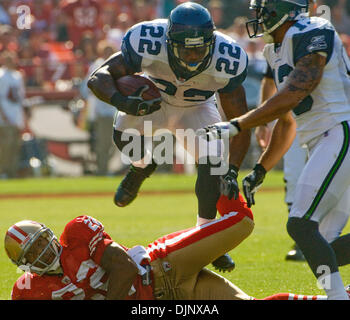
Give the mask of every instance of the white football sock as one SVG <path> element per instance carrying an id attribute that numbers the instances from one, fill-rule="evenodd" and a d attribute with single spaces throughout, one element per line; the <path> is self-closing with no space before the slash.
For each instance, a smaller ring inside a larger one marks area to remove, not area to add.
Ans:
<path id="1" fill-rule="evenodd" d="M 328 285 L 322 285 L 327 295 L 329 301 L 330 300 L 349 300 L 349 297 L 344 287 L 344 285 L 339 272 L 334 272 L 336 273 L 331 273 L 329 276 L 329 280 Z"/>
<path id="2" fill-rule="evenodd" d="M 135 167 L 144 169 L 145 168 L 152 163 L 152 153 L 148 149 L 145 151 L 145 155 L 144 158 L 134 162 L 132 162 L 132 165 Z"/>
<path id="3" fill-rule="evenodd" d="M 216 219 L 210 219 L 202 218 L 198 216 L 197 217 L 197 222 L 196 226 L 199 226 L 205 223 L 211 222 L 212 221 Z"/>

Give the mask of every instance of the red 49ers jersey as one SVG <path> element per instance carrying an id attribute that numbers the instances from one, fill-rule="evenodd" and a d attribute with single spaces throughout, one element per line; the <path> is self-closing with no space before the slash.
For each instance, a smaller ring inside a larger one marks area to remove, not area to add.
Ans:
<path id="1" fill-rule="evenodd" d="M 16 300 L 20 299 L 47 300 L 75 299 L 79 300 L 86 299 L 104 299 L 106 294 L 108 277 L 103 269 L 99 266 L 104 250 L 112 241 L 109 235 L 105 232 L 102 224 L 94 218 L 84 215 L 76 218 L 67 224 L 60 238 L 60 242 L 63 248 L 60 260 L 63 271 L 63 275 L 47 275 L 39 276 L 35 274 L 26 273 L 19 278 L 15 284 L 12 291 L 12 299 Z"/>

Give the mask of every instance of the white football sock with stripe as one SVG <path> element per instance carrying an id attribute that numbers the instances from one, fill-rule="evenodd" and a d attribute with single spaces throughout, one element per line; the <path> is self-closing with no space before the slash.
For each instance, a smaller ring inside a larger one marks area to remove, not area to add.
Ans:
<path id="1" fill-rule="evenodd" d="M 349 298 L 348 294 L 345 289 L 339 272 L 334 272 L 329 275 L 329 280 L 328 285 L 323 285 L 323 289 L 324 289 L 328 297 L 328 300 L 349 300 Z"/>
<path id="2" fill-rule="evenodd" d="M 290 293 L 288 299 L 289 300 L 327 300 L 327 296 L 323 295 L 318 295 L 314 296 L 310 295 L 306 295 L 294 294 Z"/>

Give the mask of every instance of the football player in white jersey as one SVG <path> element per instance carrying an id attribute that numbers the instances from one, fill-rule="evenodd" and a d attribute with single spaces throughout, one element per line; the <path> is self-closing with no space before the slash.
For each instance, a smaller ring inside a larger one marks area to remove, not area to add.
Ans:
<path id="1" fill-rule="evenodd" d="M 307 149 L 300 145 L 297 135 L 291 146 L 284 156 L 283 159 L 283 165 L 285 188 L 285 201 L 289 213 L 291 208 L 298 179 L 305 165 L 308 155 Z M 338 230 L 338 226 L 345 225 L 348 220 L 350 212 L 345 206 L 337 216 L 336 220 L 333 215 L 329 215 L 320 223 L 319 228 L 320 232 L 327 241 L 330 242 L 334 241 L 340 234 L 340 230 Z M 273 77 L 273 73 L 270 67 L 268 67 L 261 84 L 261 90 L 260 101 L 263 102 L 274 95 L 276 92 L 276 87 Z M 257 127 L 255 132 L 257 141 L 264 151 L 268 143 L 269 139 L 274 122 L 273 122 L 266 125 Z M 297 261 L 305 261 L 304 255 L 295 243 L 292 248 L 286 255 L 286 260 Z M 316 0 L 309 0 L 309 15 L 314 16 L 319 14 Z"/>
<path id="2" fill-rule="evenodd" d="M 212 19 L 208 10 L 196 3 L 186 2 L 176 7 L 171 13 L 168 19 L 160 19 L 138 23 L 127 32 L 123 40 L 121 52 L 114 54 L 98 69 L 89 77 L 88 86 L 98 98 L 116 107 L 119 111 L 114 121 L 114 142 L 121 151 L 135 136 L 126 131 L 130 128 L 135 129 L 141 134 L 141 150 L 139 160 L 134 157 L 129 171 L 116 191 L 114 201 L 117 206 L 124 207 L 134 200 L 143 181 L 153 173 L 157 166 L 157 159 L 153 159 L 147 164 L 143 160 L 150 156 L 149 150 L 144 151 L 145 132 L 144 127 L 146 121 L 152 121 L 152 137 L 158 130 L 167 129 L 183 142 L 181 131 L 193 130 L 193 134 L 198 129 L 222 120 L 216 104 L 220 103 L 227 119 L 241 115 L 248 111 L 244 89 L 242 83 L 246 77 L 248 60 L 246 52 L 231 38 L 216 30 Z M 194 151 L 192 155 L 198 164 L 198 174 L 195 189 L 198 200 L 198 226 L 216 218 L 216 203 L 221 194 L 238 199 L 239 190 L 237 181 L 238 171 L 250 144 L 250 133 L 248 129 L 232 140 L 229 145 L 230 153 L 228 170 L 224 175 L 211 175 L 212 164 L 220 160 L 221 154 L 216 142 L 197 141 L 198 145 L 208 144 L 209 153 L 201 158 Z M 123 76 L 140 72 L 153 81 L 161 91 L 161 100 L 144 101 L 140 95 L 143 88 L 138 89 L 132 96 L 124 97 L 116 89 L 115 80 Z M 234 269 L 234 261 L 226 254 L 215 262 L 214 266 L 223 271 Z M 196 149 L 192 145 L 183 145 L 190 152 Z"/>
<path id="3" fill-rule="evenodd" d="M 198 131 L 197 135 L 212 138 L 218 138 L 226 128 L 232 137 L 239 132 L 278 119 L 274 127 L 270 143 L 265 153 L 263 153 L 253 171 L 243 179 L 244 192 L 249 204 L 254 204 L 254 193 L 263 180 L 266 172 L 271 169 L 289 148 L 295 136 L 295 123 L 292 112 L 297 124 L 300 143 L 308 146 L 309 158 L 299 178 L 287 226 L 287 231 L 301 249 L 313 273 L 323 287 L 329 299 L 348 299 L 337 267 L 350 263 L 350 235 L 344 235 L 329 243 L 319 232 L 319 223 L 325 219 L 333 219 L 337 222 L 337 217 L 343 210 L 349 210 L 350 180 L 350 156 L 349 152 L 350 132 L 349 126 L 350 114 L 350 63 L 337 32 L 329 21 L 319 17 L 307 17 L 308 0 L 251 0 L 251 8 L 256 12 L 256 19 L 247 23 L 248 34 L 252 37 L 257 37 L 260 27 L 267 44 L 263 52 L 273 71 L 278 92 L 272 97 L 255 109 L 242 116 L 223 123 L 218 123 Z M 339 222 L 335 227 L 339 235 L 344 226 Z"/>

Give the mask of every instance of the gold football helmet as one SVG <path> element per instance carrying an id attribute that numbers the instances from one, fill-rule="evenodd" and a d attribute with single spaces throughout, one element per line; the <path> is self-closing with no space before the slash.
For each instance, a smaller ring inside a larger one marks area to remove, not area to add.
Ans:
<path id="1" fill-rule="evenodd" d="M 23 220 L 11 226 L 8 230 L 5 237 L 5 249 L 8 256 L 12 262 L 18 266 L 21 270 L 26 271 L 33 272 L 39 275 L 56 270 L 60 267 L 60 263 L 59 259 L 62 251 L 62 247 L 53 232 L 43 224 L 33 221 L 27 220 Z M 32 246 L 40 238 L 46 239 L 45 244 L 32 262 L 29 262 L 26 255 Z M 47 259 L 48 255 L 50 257 L 49 262 Z"/>

